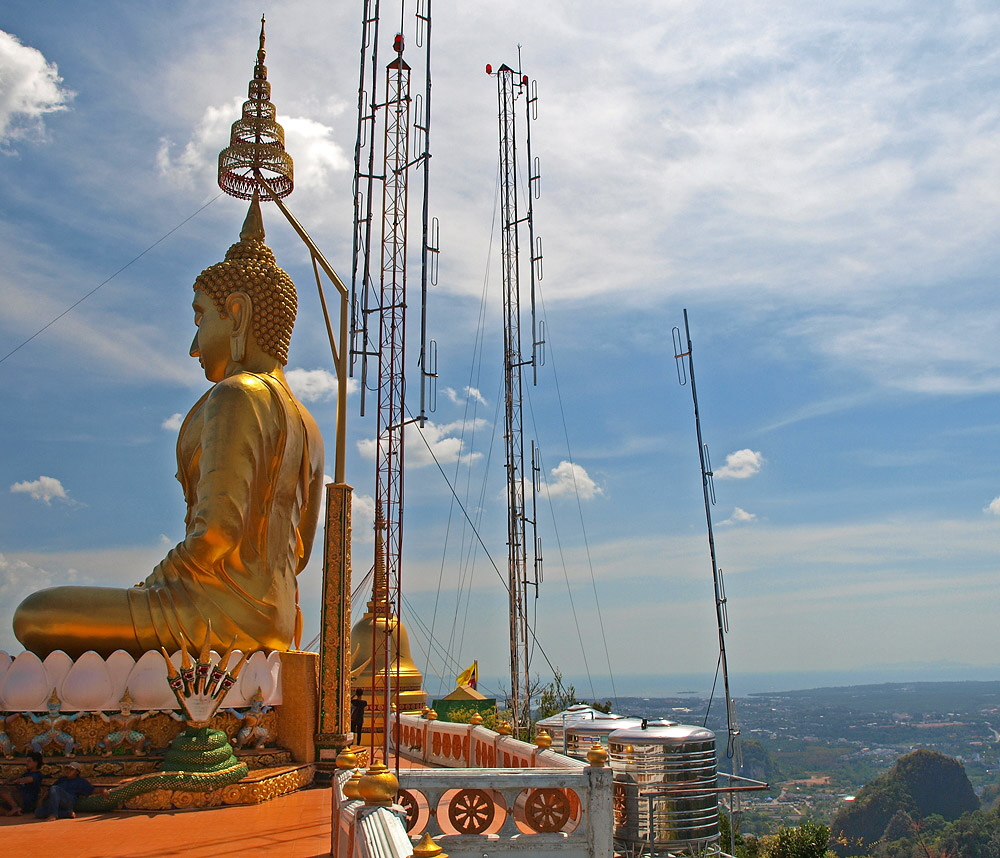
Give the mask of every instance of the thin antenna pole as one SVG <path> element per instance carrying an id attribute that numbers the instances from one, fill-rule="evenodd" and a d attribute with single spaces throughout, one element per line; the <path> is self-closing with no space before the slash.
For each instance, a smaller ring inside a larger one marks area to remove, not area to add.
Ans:
<path id="1" fill-rule="evenodd" d="M 353 377 L 355 359 L 361 357 L 360 380 L 360 415 L 365 416 L 366 395 L 368 390 L 368 359 L 379 355 L 373 349 L 368 321 L 377 308 L 377 301 L 372 296 L 373 287 L 371 277 L 371 247 L 373 223 L 373 198 L 375 177 L 376 138 L 378 103 L 378 60 L 380 11 L 379 0 L 364 0 L 358 93 L 358 119 L 355 151 L 354 200 L 354 232 L 352 242 L 351 335 L 351 373 Z M 368 146 L 367 165 L 362 168 L 362 150 Z"/>
<path id="2" fill-rule="evenodd" d="M 426 414 L 427 384 L 429 373 L 436 371 L 428 366 L 427 319 L 427 299 L 429 256 L 430 252 L 436 252 L 437 248 L 431 248 L 429 240 L 429 176 L 430 154 L 431 102 L 431 0 L 425 0 L 426 8 L 422 15 L 419 3 L 417 8 L 418 34 L 422 23 L 425 28 L 425 96 L 423 110 L 423 150 L 419 155 L 422 159 L 423 180 L 422 195 L 421 300 L 419 365 L 421 373 L 419 412 L 417 420 L 421 428 L 425 426 Z M 421 117 L 416 118 L 420 123 Z"/>
<path id="3" fill-rule="evenodd" d="M 686 359 L 693 403 L 701 472 L 704 504 L 712 569 L 719 644 L 719 667 L 722 673 L 727 715 L 727 756 L 732 757 L 735 750 L 735 741 L 739 734 L 735 713 L 735 705 L 730 693 L 725 635 L 727 625 L 726 604 L 722 580 L 722 572 L 717 563 L 711 508 L 714 503 L 714 483 L 707 445 L 703 442 L 695 377 L 692 345 L 687 310 L 683 309 L 686 351 L 675 353 L 675 360 Z M 678 345 L 678 330 L 674 328 L 675 350 Z"/>
<path id="4" fill-rule="evenodd" d="M 501 186 L 501 245 L 503 288 L 504 343 L 505 444 L 508 490 L 508 578 L 509 596 L 511 707 L 515 728 L 519 731 L 527 727 L 530 721 L 530 696 L 529 632 L 526 605 L 527 588 L 534 585 L 537 598 L 537 578 L 529 581 L 527 558 L 527 526 L 523 425 L 523 366 L 534 363 L 534 353 L 529 361 L 522 357 L 519 234 L 522 219 L 519 215 L 517 188 L 518 161 L 515 101 L 527 88 L 525 76 L 504 64 L 496 71 L 498 91 L 499 149 Z M 532 564 L 533 578 L 538 564 Z M 533 539 L 533 555 L 537 539 Z M 493 74 L 491 65 L 486 72 Z"/>

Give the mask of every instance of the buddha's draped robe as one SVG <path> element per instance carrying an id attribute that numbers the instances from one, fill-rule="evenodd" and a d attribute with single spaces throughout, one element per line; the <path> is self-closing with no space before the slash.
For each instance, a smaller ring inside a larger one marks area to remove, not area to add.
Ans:
<path id="1" fill-rule="evenodd" d="M 194 405 L 181 426 L 177 447 L 178 473 L 187 505 L 185 540 L 171 550 L 143 583 L 127 591 L 136 638 L 142 651 L 164 646 L 170 651 L 180 644 L 179 632 L 198 645 L 210 620 L 214 637 L 226 644 L 235 636 L 241 649 L 287 650 L 301 622 L 298 614 L 296 577 L 307 562 L 320 511 L 323 476 L 323 443 L 314 419 L 274 375 L 242 372 L 218 382 Z"/>
<path id="2" fill-rule="evenodd" d="M 75 658 L 91 648 L 105 657 L 121 648 L 136 656 L 161 646 L 173 653 L 186 640 L 199 648 L 211 620 L 213 646 L 226 647 L 234 637 L 240 649 L 287 650 L 300 631 L 296 576 L 306 565 L 317 525 L 324 477 L 322 440 L 316 422 L 285 386 L 282 374 L 240 372 L 217 383 L 196 404 L 183 423 L 177 445 L 178 474 L 187 504 L 185 537 L 141 584 L 126 590 L 78 586 L 57 587 L 36 592 L 23 601 L 14 615 L 14 631 L 24 646 L 42 657 L 59 648 Z"/>

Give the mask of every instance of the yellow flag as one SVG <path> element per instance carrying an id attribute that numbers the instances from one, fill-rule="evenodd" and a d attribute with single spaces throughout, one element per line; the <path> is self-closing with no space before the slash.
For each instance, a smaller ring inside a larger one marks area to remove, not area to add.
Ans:
<path id="1" fill-rule="evenodd" d="M 455 679 L 458 686 L 467 685 L 476 688 L 478 677 L 478 659 Z"/>

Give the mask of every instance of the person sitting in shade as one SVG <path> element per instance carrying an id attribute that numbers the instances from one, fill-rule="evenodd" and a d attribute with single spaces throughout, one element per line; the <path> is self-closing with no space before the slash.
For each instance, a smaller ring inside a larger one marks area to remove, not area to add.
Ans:
<path id="1" fill-rule="evenodd" d="M 107 793 L 106 789 L 94 787 L 90 781 L 82 776 L 81 766 L 74 762 L 64 766 L 64 773 L 49 790 L 45 800 L 39 804 L 35 812 L 36 818 L 52 820 L 58 818 L 75 818 L 74 810 L 77 798 L 95 793 Z"/>
<path id="2" fill-rule="evenodd" d="M 25 812 L 31 812 L 35 810 L 42 783 L 42 772 L 43 758 L 42 754 L 36 751 L 30 751 L 27 756 L 25 773 L 8 779 L 0 788 L 0 801 L 8 806 L 5 811 L 6 816 L 17 816 Z"/>

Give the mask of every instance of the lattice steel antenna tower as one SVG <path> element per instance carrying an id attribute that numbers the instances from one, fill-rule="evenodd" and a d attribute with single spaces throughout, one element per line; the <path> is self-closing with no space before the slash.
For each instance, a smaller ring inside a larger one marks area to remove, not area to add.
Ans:
<path id="1" fill-rule="evenodd" d="M 403 58 L 405 36 L 398 32 L 393 41 L 394 58 L 387 64 L 380 87 L 378 79 L 379 0 L 365 0 L 359 88 L 358 132 L 355 155 L 355 200 L 351 332 L 352 376 L 357 369 L 361 383 L 361 415 L 365 414 L 366 394 L 377 391 L 376 516 L 374 524 L 377 530 L 375 568 L 384 563 L 384 574 L 374 574 L 372 601 L 385 616 L 400 617 L 403 510 L 404 426 L 409 422 L 425 423 L 428 393 L 433 400 L 436 352 L 426 335 L 426 295 L 428 279 L 436 279 L 436 224 L 428 226 L 429 119 L 430 91 L 430 0 L 418 4 L 416 12 L 416 42 L 425 49 L 425 95 L 410 98 L 411 68 Z M 411 168 L 420 166 L 423 172 L 420 343 L 420 409 L 412 421 L 406 418 L 405 348 L 406 342 L 408 205 Z M 373 624 L 371 687 L 373 708 L 381 710 L 387 728 L 391 701 L 398 704 L 399 650 L 395 652 L 396 664 L 390 664 L 393 649 L 390 636 L 376 633 Z M 382 116 L 381 172 L 376 172 L 378 116 Z M 389 730 L 383 731 L 383 751 L 388 760 Z M 377 360 L 377 375 L 372 385 L 370 360 Z M 374 199 L 381 183 L 381 206 L 377 214 Z M 372 237 L 377 218 L 381 222 L 378 237 Z M 378 687 L 375 676 L 385 676 L 384 687 Z M 429 241 L 428 232 L 435 233 L 434 247 Z"/>
<path id="2" fill-rule="evenodd" d="M 530 631 L 527 607 L 528 591 L 532 588 L 537 599 L 541 573 L 541 547 L 536 531 L 535 501 L 539 474 L 534 443 L 531 447 L 530 469 L 531 517 L 526 513 L 526 485 L 530 476 L 525 472 L 522 409 L 523 367 L 531 366 L 533 385 L 537 380 L 537 368 L 543 363 L 544 327 L 536 321 L 535 304 L 536 281 L 541 279 L 541 243 L 534 233 L 532 200 L 538 197 L 540 178 L 537 159 L 532 160 L 530 131 L 532 119 L 537 118 L 537 84 L 504 64 L 494 73 L 489 64 L 486 73 L 496 76 L 498 96 L 504 338 L 505 433 L 508 492 L 508 578 L 510 635 L 511 711 L 517 728 L 527 727 L 530 719 Z M 528 231 L 531 341 L 530 357 L 525 358 L 522 351 L 521 269 L 520 236 L 525 227 Z M 526 190 L 519 193 L 516 99 L 524 97 L 523 131 L 529 179 Z M 532 533 L 532 563 L 529 570 L 527 536 L 528 524 Z"/>

